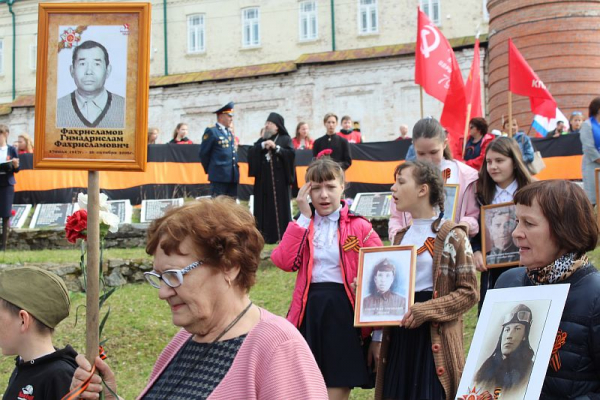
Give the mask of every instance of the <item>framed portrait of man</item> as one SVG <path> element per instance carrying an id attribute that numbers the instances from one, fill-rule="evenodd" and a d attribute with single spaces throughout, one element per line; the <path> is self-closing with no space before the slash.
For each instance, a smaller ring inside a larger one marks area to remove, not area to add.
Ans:
<path id="1" fill-rule="evenodd" d="M 146 165 L 148 104 L 150 13 L 150 3 L 40 3 L 39 7 L 38 28 L 38 63 L 36 88 L 34 168 L 54 169 L 113 170 L 143 171 Z"/>
<path id="2" fill-rule="evenodd" d="M 408 309 L 414 302 L 414 296 L 416 261 L 416 246 L 391 246 L 387 247 L 360 248 L 354 326 L 375 326 L 398 325 L 403 318 Z"/>
<path id="3" fill-rule="evenodd" d="M 482 206 L 481 213 L 482 251 L 484 255 L 484 265 L 489 268 L 501 267 L 519 265 L 520 257 L 518 248 L 511 234 L 515 229 L 517 225 L 516 218 L 516 205 L 512 202 L 493 205 Z"/>
<path id="4" fill-rule="evenodd" d="M 446 196 L 444 204 L 444 209 L 445 207 L 444 214 L 446 219 L 449 220 L 454 221 L 458 202 L 459 184 L 445 184 L 444 187 Z"/>
<path id="5" fill-rule="evenodd" d="M 494 398 L 517 400 L 531 400 L 539 398 L 547 370 L 560 361 L 557 353 L 551 354 L 555 343 L 561 339 L 562 332 L 558 329 L 570 284 L 557 284 L 544 286 L 492 289 L 487 292 L 471 345 L 457 394 L 456 400 Z"/>

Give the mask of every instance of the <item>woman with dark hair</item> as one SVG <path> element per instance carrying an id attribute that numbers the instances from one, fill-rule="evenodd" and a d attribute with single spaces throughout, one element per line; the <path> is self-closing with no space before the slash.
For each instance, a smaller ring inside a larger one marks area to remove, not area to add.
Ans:
<path id="1" fill-rule="evenodd" d="M 590 262 L 586 253 L 595 249 L 598 239 L 598 229 L 592 205 L 581 188 L 574 183 L 560 180 L 534 182 L 519 190 L 514 197 L 518 224 L 512 235 L 519 249 L 521 268 L 515 268 L 501 275 L 495 288 L 563 284 L 571 284 L 569 290 L 558 331 L 553 353 L 544 382 L 540 399 L 599 399 L 600 393 L 600 274 Z"/>
<path id="2" fill-rule="evenodd" d="M 488 125 L 485 119 L 480 117 L 470 119 L 469 126 L 469 137 L 465 147 L 464 158 L 465 164 L 477 170 L 481 168 L 487 145 L 494 139 L 494 135 L 488 133 Z"/>
<path id="3" fill-rule="evenodd" d="M 522 160 L 521 152 L 515 140 L 507 137 L 498 137 L 489 144 L 486 150 L 484 160 L 477 183 L 477 200 L 482 206 L 509 202 L 513 201 L 514 193 L 519 189 L 531 183 L 532 179 Z M 487 269 L 484 264 L 483 255 L 481 251 L 481 234 L 486 234 L 480 232 L 472 241 L 474 253 L 474 260 L 477 270 L 481 272 L 479 310 L 483 304 L 488 289 L 493 288 L 499 276 L 512 267 L 502 267 Z"/>
<path id="4" fill-rule="evenodd" d="M 499 389 L 503 398 L 509 398 L 511 391 L 521 393 L 523 388 L 522 384 L 527 382 L 531 372 L 535 353 L 531 347 L 529 340 L 529 336 L 533 319 L 531 309 L 523 304 L 519 304 L 509 313 L 504 316 L 501 332 L 496 346 L 492 354 L 482 364 L 475 376 L 475 388 L 493 393 Z"/>
<path id="5" fill-rule="evenodd" d="M 591 101 L 589 108 L 589 118 L 583 122 L 580 131 L 580 138 L 582 145 L 583 156 L 582 163 L 582 173 L 584 188 L 587 195 L 592 204 L 596 206 L 595 169 L 600 167 L 600 123 L 599 119 L 600 115 L 600 97 L 597 97 Z"/>

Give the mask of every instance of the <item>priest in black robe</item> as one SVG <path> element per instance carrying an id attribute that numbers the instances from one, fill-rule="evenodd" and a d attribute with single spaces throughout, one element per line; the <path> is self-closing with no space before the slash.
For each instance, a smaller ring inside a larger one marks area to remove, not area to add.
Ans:
<path id="1" fill-rule="evenodd" d="M 280 241 L 291 219 L 290 199 L 291 193 L 291 187 L 295 180 L 295 152 L 292 141 L 284 125 L 284 118 L 276 113 L 271 113 L 267 119 L 263 136 L 258 140 L 248 152 L 249 176 L 255 177 L 254 190 L 254 214 L 258 228 L 262 234 L 266 243 L 271 244 Z"/>

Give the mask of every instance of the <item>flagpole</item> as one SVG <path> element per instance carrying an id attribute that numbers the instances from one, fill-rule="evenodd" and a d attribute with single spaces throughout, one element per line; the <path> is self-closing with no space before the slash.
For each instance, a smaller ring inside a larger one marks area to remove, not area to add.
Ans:
<path id="1" fill-rule="evenodd" d="M 467 106 L 467 114 L 465 127 L 464 138 L 463 143 L 462 154 L 463 160 L 465 153 L 467 140 L 469 132 L 469 124 L 472 106 L 470 102 Z"/>
<path id="2" fill-rule="evenodd" d="M 509 89 L 508 94 L 508 117 L 509 133 L 509 137 L 513 138 L 512 125 L 513 118 L 512 115 L 512 93 Z"/>
<path id="3" fill-rule="evenodd" d="M 420 86 L 420 115 L 422 120 L 424 117 L 423 97 L 423 88 L 424 87 Z"/>

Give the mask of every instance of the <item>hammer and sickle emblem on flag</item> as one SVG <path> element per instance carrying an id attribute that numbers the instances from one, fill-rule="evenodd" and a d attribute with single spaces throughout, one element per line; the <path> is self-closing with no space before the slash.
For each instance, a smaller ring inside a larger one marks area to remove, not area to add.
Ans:
<path id="1" fill-rule="evenodd" d="M 436 28 L 431 25 L 425 25 L 423 29 L 422 29 L 420 33 L 421 37 L 421 51 L 423 55 L 427 60 L 433 51 L 437 49 L 440 43 L 440 39 L 439 34 Z M 428 38 L 433 34 L 433 43 L 429 43 Z"/>

